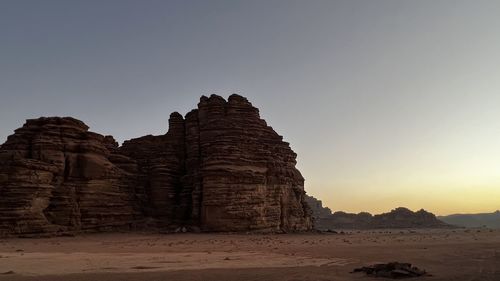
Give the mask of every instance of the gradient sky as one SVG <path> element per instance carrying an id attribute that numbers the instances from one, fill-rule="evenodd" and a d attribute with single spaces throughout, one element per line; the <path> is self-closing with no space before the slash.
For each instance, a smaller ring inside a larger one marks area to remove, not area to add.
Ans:
<path id="1" fill-rule="evenodd" d="M 71 0 L 49 1 L 1 0 L 0 5 L 0 143 L 28 118 L 59 115 L 76 117 L 87 123 L 93 131 L 114 136 L 119 141 L 148 134 L 161 134 L 167 131 L 169 113 L 176 110 L 184 114 L 195 107 L 201 95 L 216 93 L 225 97 L 234 92 L 244 95 L 261 111 L 261 116 L 289 142 L 298 156 L 298 166 L 306 179 L 306 190 L 334 210 L 382 212 L 402 205 L 414 209 L 424 208 L 438 214 L 461 212 L 489 212 L 500 208 L 500 1 L 460 1 L 456 0 L 388 1 L 318 1 L 266 0 L 228 1 Z"/>

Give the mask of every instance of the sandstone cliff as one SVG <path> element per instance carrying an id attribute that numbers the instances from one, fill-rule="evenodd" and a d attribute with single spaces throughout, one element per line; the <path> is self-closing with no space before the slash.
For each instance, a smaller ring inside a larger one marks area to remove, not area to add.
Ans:
<path id="1" fill-rule="evenodd" d="M 257 108 L 241 96 L 231 95 L 227 101 L 216 95 L 201 98 L 197 108 L 184 117 L 177 113 L 171 113 L 168 133 L 160 136 L 146 136 L 126 141 L 120 148 L 113 138 L 90 132 L 84 123 L 76 119 L 55 117 L 28 120 L 22 128 L 16 130 L 0 148 L 0 235 L 48 233 L 110 229 L 142 225 L 151 219 L 161 226 L 190 226 L 209 231 L 304 231 L 312 228 L 311 214 L 304 197 L 304 179 L 295 167 L 296 155 L 277 133 L 261 119 Z"/>
<path id="2" fill-rule="evenodd" d="M 7 234 L 52 233 L 121 226 L 131 224 L 138 216 L 134 195 L 133 175 L 119 168 L 110 161 L 111 153 L 106 147 L 105 137 L 88 131 L 88 127 L 82 122 L 72 118 L 55 118 L 29 119 L 22 128 L 16 130 L 0 148 L 0 231 Z"/>

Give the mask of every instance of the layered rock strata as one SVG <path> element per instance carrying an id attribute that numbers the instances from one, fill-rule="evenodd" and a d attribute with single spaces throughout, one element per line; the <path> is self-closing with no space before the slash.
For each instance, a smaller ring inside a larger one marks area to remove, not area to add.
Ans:
<path id="1" fill-rule="evenodd" d="M 122 226 L 132 223 L 138 216 L 133 190 L 134 175 L 118 167 L 110 161 L 111 153 L 106 147 L 105 137 L 88 131 L 88 127 L 82 122 L 72 118 L 55 118 L 29 119 L 22 128 L 16 130 L 0 148 L 0 231 L 7 234 L 52 233 Z"/>
<path id="2" fill-rule="evenodd" d="M 120 148 L 113 138 L 90 132 L 84 123 L 75 119 L 57 117 L 28 120 L 22 128 L 16 130 L 0 148 L 0 234 L 50 233 L 106 229 L 135 225 L 152 218 L 162 226 L 179 225 L 198 227 L 207 231 L 304 231 L 312 228 L 311 214 L 304 198 L 304 179 L 295 167 L 296 155 L 277 133 L 260 118 L 258 109 L 241 96 L 233 95 L 226 101 L 220 96 L 201 97 L 198 107 L 183 118 L 179 113 L 171 113 L 168 133 L 160 136 L 146 136 L 126 141 Z"/>

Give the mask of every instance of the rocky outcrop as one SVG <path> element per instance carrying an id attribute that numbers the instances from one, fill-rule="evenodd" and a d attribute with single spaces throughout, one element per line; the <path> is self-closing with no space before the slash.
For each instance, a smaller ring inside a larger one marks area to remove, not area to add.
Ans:
<path id="1" fill-rule="evenodd" d="M 332 212 L 330 208 L 323 206 L 323 205 L 322 201 L 312 196 L 306 195 L 306 201 L 312 212 L 313 222 L 314 228 L 320 230 L 324 230 L 329 229 L 329 227 L 328 222 L 332 215 Z"/>
<path id="2" fill-rule="evenodd" d="M 330 208 L 326 207 L 324 207 L 322 201 L 312 196 L 306 195 L 305 199 L 311 210 L 314 219 L 329 218 L 332 214 L 332 212 Z"/>
<path id="3" fill-rule="evenodd" d="M 469 227 L 473 228 L 482 227 L 497 229 L 500 229 L 500 211 L 498 210 L 492 213 L 467 214 L 455 214 L 444 216 L 437 217 L 441 220 L 449 224 L 458 226 L 463 227 Z"/>
<path id="4" fill-rule="evenodd" d="M 0 233 L 8 234 L 51 233 L 105 228 L 127 225 L 133 222 L 138 215 L 133 193 L 133 175 L 119 168 L 111 162 L 111 152 L 105 147 L 110 140 L 99 134 L 90 132 L 84 123 L 75 119 L 54 117 L 28 120 L 22 128 L 16 130 L 0 148 Z"/>
<path id="5" fill-rule="evenodd" d="M 198 108 L 187 114 L 185 120 L 179 113 L 173 113 L 170 118 L 170 128 L 165 136 L 148 136 L 126 141 L 120 149 L 120 153 L 136 160 L 140 169 L 139 181 L 149 198 L 152 215 L 175 224 L 188 224 L 200 226 L 203 230 L 214 231 L 250 231 L 254 230 L 273 231 L 282 230 L 286 231 L 307 230 L 313 226 L 307 205 L 304 200 L 304 179 L 295 167 L 296 155 L 277 133 L 260 118 L 258 109 L 241 96 L 231 95 L 227 101 L 219 96 L 201 97 Z"/>
<path id="6" fill-rule="evenodd" d="M 162 226 L 193 226 L 209 231 L 300 231 L 312 229 L 312 221 L 310 211 L 304 198 L 304 179 L 295 167 L 296 155 L 277 133 L 260 118 L 258 110 L 242 96 L 233 95 L 226 101 L 220 96 L 201 97 L 198 107 L 183 118 L 179 113 L 171 113 L 168 133 L 160 136 L 146 136 L 126 141 L 120 148 L 113 138 L 90 132 L 84 123 L 75 119 L 57 117 L 28 120 L 22 128 L 16 130 L 0 148 L 0 234 L 49 233 L 96 230 L 136 225 L 152 219 Z"/>
<path id="7" fill-rule="evenodd" d="M 190 194 L 186 192 L 181 183 L 181 179 L 185 173 L 184 161 L 185 157 L 185 150 L 184 121 L 182 116 L 178 113 L 171 113 L 169 121 L 169 131 L 165 135 L 157 136 L 150 135 L 126 141 L 122 146 L 118 148 L 119 154 L 124 155 L 135 160 L 138 164 L 137 183 L 136 189 L 142 211 L 145 216 L 156 218 L 168 225 L 174 222 L 186 222 L 189 218 L 189 198 Z"/>
<path id="8" fill-rule="evenodd" d="M 186 121 L 190 130 L 186 135 L 188 139 L 186 154 L 188 159 L 195 159 L 198 154 L 198 161 L 190 161 L 186 167 L 188 172 L 185 179 L 187 183 L 194 183 L 192 189 L 197 196 L 192 197 L 195 206 L 200 205 L 199 214 L 193 216 L 201 221 L 203 229 L 212 230 L 296 230 L 308 230 L 311 224 L 307 206 L 304 200 L 304 179 L 295 167 L 296 155 L 277 133 L 260 118 L 258 110 L 243 97 L 233 94 L 227 101 L 217 96 L 201 99 L 197 109 L 187 114 Z"/>
<path id="9" fill-rule="evenodd" d="M 414 212 L 406 208 L 400 207 L 386 213 L 375 215 L 365 212 L 355 214 L 338 211 L 328 216 L 322 216 L 312 215 L 316 218 L 314 224 L 316 229 L 321 230 L 348 229 L 384 229 L 415 228 L 446 228 L 453 227 L 437 219 L 435 215 L 422 209 L 416 212 Z"/>

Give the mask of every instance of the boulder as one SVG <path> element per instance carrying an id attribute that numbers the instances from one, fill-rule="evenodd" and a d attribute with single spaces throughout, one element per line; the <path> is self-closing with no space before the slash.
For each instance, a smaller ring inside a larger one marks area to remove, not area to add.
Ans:
<path id="1" fill-rule="evenodd" d="M 397 279 L 409 278 L 425 276 L 431 276 L 427 272 L 416 267 L 409 263 L 391 262 L 390 263 L 380 264 L 376 264 L 359 268 L 354 269 L 351 273 L 363 272 L 370 276 Z"/>

